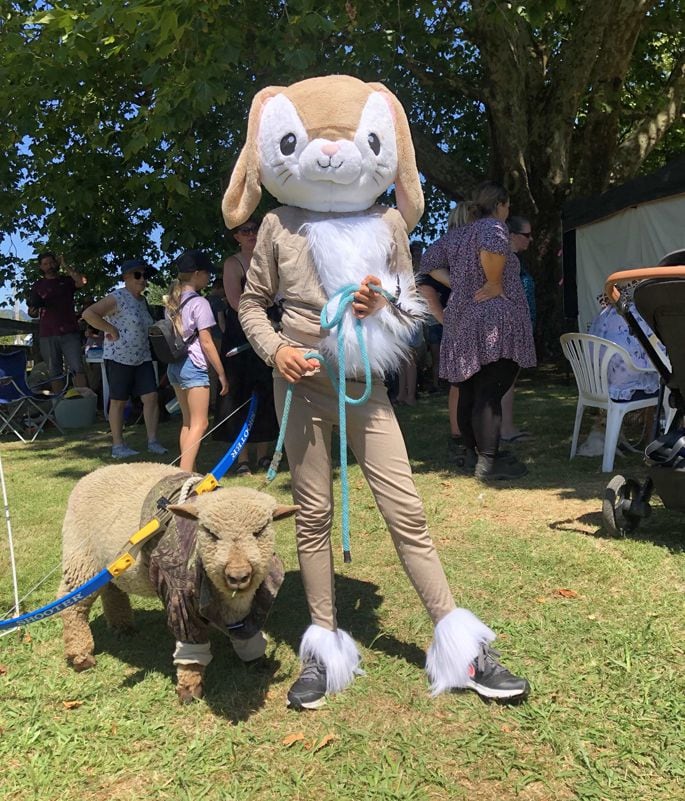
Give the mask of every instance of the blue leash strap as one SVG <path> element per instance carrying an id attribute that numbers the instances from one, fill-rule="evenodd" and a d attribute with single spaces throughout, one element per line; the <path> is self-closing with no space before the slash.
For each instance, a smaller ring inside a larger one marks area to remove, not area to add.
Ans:
<path id="1" fill-rule="evenodd" d="M 0 621 L 0 630 L 11 629 L 49 617 L 77 603 L 97 591 L 109 582 L 113 577 L 106 567 L 90 580 L 61 598 L 35 610 L 10 619 Z"/>
<path id="2" fill-rule="evenodd" d="M 257 393 L 253 393 L 251 397 L 246 419 L 236 439 L 224 455 L 217 464 L 203 479 L 193 490 L 197 494 L 215 489 L 218 485 L 219 480 L 225 475 L 232 466 L 243 448 L 248 439 L 255 419 L 258 403 Z"/>
<path id="3" fill-rule="evenodd" d="M 62 597 L 33 611 L 8 619 L 0 620 L 0 631 L 16 628 L 22 625 L 42 620 L 60 612 L 76 604 L 105 586 L 109 581 L 118 576 L 133 565 L 144 542 L 160 530 L 161 524 L 156 516 L 129 538 L 128 542 L 112 563 L 83 584 Z M 195 487 L 193 491 L 197 494 L 214 490 L 218 485 L 218 481 L 226 474 L 237 458 L 248 438 L 255 418 L 257 407 L 257 395 L 253 393 L 246 420 L 235 441 L 213 469 Z"/>

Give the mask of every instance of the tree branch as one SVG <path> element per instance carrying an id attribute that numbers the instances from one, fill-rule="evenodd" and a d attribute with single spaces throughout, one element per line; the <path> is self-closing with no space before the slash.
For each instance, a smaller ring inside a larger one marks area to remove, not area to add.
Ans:
<path id="1" fill-rule="evenodd" d="M 576 128 L 572 145 L 572 159 L 576 162 L 574 190 L 582 194 L 590 194 L 605 190 L 611 177 L 611 170 L 618 147 L 620 115 L 625 77 L 628 71 L 639 33 L 644 23 L 645 17 L 657 0 L 616 0 L 616 6 L 604 31 L 604 39 L 588 81 L 591 88 L 585 125 Z"/>
<path id="2" fill-rule="evenodd" d="M 482 101 L 483 97 L 482 89 L 479 83 L 468 81 L 452 72 L 444 72 L 436 73 L 409 54 L 405 52 L 403 60 L 408 71 L 415 77 L 422 87 L 432 90 L 437 90 L 444 94 L 457 94 L 472 100 Z"/>
<path id="3" fill-rule="evenodd" d="M 612 177 L 617 181 L 623 181 L 634 176 L 644 160 L 659 143 L 672 125 L 682 116 L 685 93 L 685 52 L 681 52 L 671 72 L 662 94 L 655 93 L 654 97 L 660 97 L 656 110 L 652 114 L 641 119 L 626 136 L 618 148 L 618 155 Z"/>
<path id="4" fill-rule="evenodd" d="M 419 170 L 434 184 L 450 198 L 458 199 L 460 193 L 464 195 L 476 184 L 476 177 L 460 163 L 459 157 L 454 152 L 449 153 L 437 146 L 433 135 L 427 133 L 417 125 L 411 125 L 411 131 L 416 153 Z"/>
<path id="5" fill-rule="evenodd" d="M 549 125 L 549 112 L 555 115 L 554 125 L 563 119 L 567 125 L 572 126 L 581 98 L 587 89 L 588 80 L 606 37 L 608 28 L 614 25 L 613 18 L 620 0 L 595 0 L 575 14 L 574 23 L 556 54 L 551 57 L 546 72 L 546 79 L 550 88 L 547 94 L 546 105 L 545 125 Z M 645 0 L 636 0 L 641 4 Z"/>

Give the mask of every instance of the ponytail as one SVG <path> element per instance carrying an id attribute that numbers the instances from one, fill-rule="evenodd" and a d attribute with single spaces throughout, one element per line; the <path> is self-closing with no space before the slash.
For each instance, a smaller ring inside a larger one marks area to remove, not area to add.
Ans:
<path id="1" fill-rule="evenodd" d="M 180 311 L 182 280 L 174 279 L 169 288 L 168 294 L 163 297 L 163 303 L 174 326 L 179 335 L 183 337 L 183 329 Z"/>
<path id="2" fill-rule="evenodd" d="M 472 222 L 476 219 L 475 214 L 476 210 L 474 202 L 464 200 L 459 202 L 455 208 L 451 210 L 448 220 L 448 230 L 466 225 Z"/>

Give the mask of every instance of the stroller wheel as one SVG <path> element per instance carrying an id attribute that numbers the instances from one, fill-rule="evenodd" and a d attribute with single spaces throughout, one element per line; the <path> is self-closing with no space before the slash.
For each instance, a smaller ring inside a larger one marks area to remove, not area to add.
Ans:
<path id="1" fill-rule="evenodd" d="M 602 508 L 602 515 L 604 526 L 611 534 L 623 536 L 635 530 L 639 523 L 640 519 L 648 514 L 648 503 L 647 510 L 643 509 L 645 503 L 639 501 L 640 495 L 640 484 L 632 479 L 625 479 L 621 474 L 613 477 L 607 486 L 605 491 Z"/>

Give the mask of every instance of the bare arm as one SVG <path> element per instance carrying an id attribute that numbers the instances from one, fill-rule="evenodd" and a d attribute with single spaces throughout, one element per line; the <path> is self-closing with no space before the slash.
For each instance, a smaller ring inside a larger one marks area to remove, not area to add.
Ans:
<path id="1" fill-rule="evenodd" d="M 68 276 L 72 278 L 77 289 L 87 285 L 87 279 L 84 275 L 65 263 L 64 257 L 61 255 L 59 258 L 60 264 Z"/>
<path id="2" fill-rule="evenodd" d="M 437 268 L 429 272 L 430 277 L 449 288 L 451 287 L 449 270 L 446 268 Z"/>
<path id="3" fill-rule="evenodd" d="M 200 329 L 198 335 L 199 342 L 206 360 L 211 364 L 218 376 L 221 388 L 220 395 L 227 395 L 229 387 L 224 368 L 211 335 L 211 329 Z"/>
<path id="4" fill-rule="evenodd" d="M 232 309 L 237 312 L 239 308 L 240 299 L 242 292 L 242 285 L 243 271 L 242 266 L 238 259 L 231 255 L 224 263 L 223 272 L 223 282 L 227 300 Z"/>
<path id="5" fill-rule="evenodd" d="M 506 260 L 506 255 L 483 250 L 480 253 L 481 265 L 486 278 L 486 282 L 482 288 L 474 295 L 474 301 L 480 302 L 504 295 L 502 283 L 502 277 Z"/>
<path id="6" fill-rule="evenodd" d="M 104 317 L 115 313 L 117 308 L 116 299 L 111 295 L 109 295 L 85 309 L 82 314 L 82 318 L 90 325 L 94 328 L 105 332 L 106 337 L 111 340 L 116 341 L 119 337 L 118 329 L 104 318 Z"/>
<path id="7" fill-rule="evenodd" d="M 423 284 L 418 284 L 418 290 L 425 299 L 428 305 L 430 311 L 434 318 L 441 324 L 443 323 L 443 308 L 441 304 L 439 294 L 435 288 L 431 286 Z"/>

